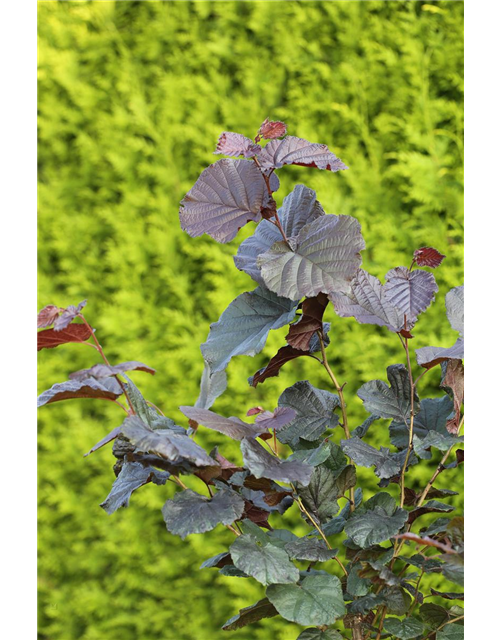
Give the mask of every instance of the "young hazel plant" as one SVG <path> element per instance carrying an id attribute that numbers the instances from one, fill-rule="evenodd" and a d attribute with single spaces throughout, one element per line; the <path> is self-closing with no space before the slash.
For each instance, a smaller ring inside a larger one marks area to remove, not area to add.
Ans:
<path id="1" fill-rule="evenodd" d="M 463 586 L 464 517 L 440 517 L 418 533 L 412 531 L 421 515 L 454 511 L 444 500 L 457 492 L 433 486 L 440 474 L 463 463 L 464 313 L 464 286 L 457 286 L 446 294 L 447 318 L 459 335 L 454 346 L 431 346 L 415 350 L 420 375 L 413 377 L 411 341 L 418 317 L 430 306 L 438 289 L 433 273 L 445 257 L 432 247 L 417 249 L 406 265 L 389 269 L 384 284 L 361 267 L 364 242 L 359 222 L 352 216 L 326 214 L 312 189 L 297 184 L 278 210 L 274 195 L 280 184 L 275 171 L 291 164 L 337 172 L 348 168 L 326 146 L 288 135 L 285 123 L 265 120 L 253 141 L 239 133 L 222 133 L 214 153 L 243 158 L 223 158 L 205 169 L 180 204 L 181 227 L 192 237 L 207 234 L 222 244 L 231 241 L 246 222 L 258 222 L 254 234 L 242 243 L 234 259 L 237 268 L 250 275 L 258 287 L 237 297 L 210 328 L 206 342 L 201 345 L 205 366 L 196 405 L 180 407 L 189 427 L 179 426 L 144 397 L 126 373 L 155 370 L 137 361 L 111 365 L 83 311 L 86 302 L 64 309 L 49 304 L 38 314 L 38 350 L 75 342 L 92 345 L 103 362 L 74 373 L 39 396 L 38 406 L 73 398 L 98 398 L 115 402 L 127 417 L 85 455 L 113 442 L 115 482 L 101 506 L 110 514 L 128 504 L 132 493 L 146 483 L 176 483 L 178 491 L 161 509 L 168 531 L 181 537 L 208 532 L 221 523 L 236 536 L 229 548 L 202 563 L 202 568 L 218 568 L 223 575 L 254 579 L 265 587 L 265 597 L 238 612 L 221 627 L 228 632 L 276 615 L 305 627 L 298 640 L 374 639 L 457 640 L 464 637 L 463 608 L 432 603 L 464 600 L 454 585 L 449 591 L 421 590 L 435 579 Z M 369 415 L 361 425 L 351 428 L 343 387 L 327 360 L 330 325 L 322 320 L 330 302 L 339 318 L 354 317 L 359 323 L 383 326 L 400 342 L 403 363 L 387 366 L 387 380 L 366 381 L 357 393 Z M 226 388 L 226 369 L 232 357 L 261 353 L 270 331 L 290 324 L 285 343 L 264 367 L 248 379 L 253 387 L 278 374 L 282 366 L 299 357 L 315 358 L 331 379 L 331 389 L 318 389 L 305 379 L 282 392 L 273 411 L 251 407 L 246 420 L 218 415 L 209 409 Z M 240 443 L 242 460 L 228 461 L 216 448 L 208 454 L 194 439 L 200 424 Z M 442 453 L 441 461 L 424 486 L 408 487 L 409 468 L 431 459 L 433 448 Z M 299 538 L 287 528 L 276 528 L 268 522 L 292 507 L 310 528 L 308 535 Z M 437 364 L 442 368 L 440 397 L 420 399 L 418 389 L 420 379 Z M 392 448 L 376 448 L 364 440 L 373 422 L 390 418 L 389 434 Z M 356 467 L 372 468 L 379 480 L 380 491 L 366 501 L 357 482 Z M 195 474 L 207 487 L 203 495 L 186 487 L 181 476 Z M 340 428 L 344 433 L 339 445 L 331 440 L 332 432 Z M 385 490 L 391 483 L 397 486 L 398 501 Z"/>

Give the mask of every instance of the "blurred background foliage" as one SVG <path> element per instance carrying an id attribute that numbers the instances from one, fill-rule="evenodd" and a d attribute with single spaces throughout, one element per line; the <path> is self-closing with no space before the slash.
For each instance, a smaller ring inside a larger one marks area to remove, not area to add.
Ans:
<path id="1" fill-rule="evenodd" d="M 363 266 L 381 279 L 391 267 L 410 263 L 413 249 L 430 244 L 448 256 L 436 274 L 440 290 L 435 303 L 414 329 L 413 348 L 455 340 L 444 314 L 444 293 L 462 282 L 463 10 L 462 2 L 39 2 L 39 307 L 51 303 L 63 306 L 88 298 L 87 314 L 112 362 L 138 359 L 157 369 L 155 378 L 139 372 L 133 376 L 147 397 L 184 425 L 178 406 L 195 402 L 203 364 L 199 348 L 210 326 L 237 294 L 255 287 L 249 277 L 235 269 L 232 258 L 251 225 L 227 246 L 219 245 L 206 236 L 191 240 L 178 226 L 178 204 L 203 169 L 217 158 L 212 155 L 219 132 L 227 129 L 253 136 L 265 117 L 285 120 L 291 134 L 327 144 L 351 169 L 337 174 L 296 167 L 282 169 L 278 203 L 300 181 L 315 189 L 327 213 L 353 214 L 360 220 L 367 246 Z M 109 517 L 99 507 L 114 479 L 110 446 L 85 459 L 81 455 L 121 420 L 120 410 L 109 403 L 82 400 L 52 405 L 39 412 L 39 638 L 50 640 L 208 640 L 225 637 L 219 626 L 239 609 L 259 599 L 264 589 L 254 581 L 220 577 L 216 570 L 197 571 L 201 561 L 226 548 L 232 536 L 225 528 L 182 541 L 167 532 L 159 509 L 175 488 L 148 485 L 132 496 L 131 506 Z M 345 380 L 352 427 L 367 416 L 355 393 L 361 384 L 373 378 L 385 379 L 385 366 L 404 360 L 398 338 L 381 329 L 334 317 L 331 308 L 326 319 L 332 321 L 330 359 L 339 379 Z M 289 363 L 279 376 L 252 390 L 245 382 L 283 343 L 286 328 L 272 334 L 263 353 L 254 359 L 239 357 L 229 365 L 229 390 L 213 406 L 220 414 L 242 416 L 257 403 L 273 409 L 282 390 L 305 377 L 318 387 L 329 388 L 326 376 L 315 361 Z M 96 354 L 82 346 L 70 345 L 40 353 L 39 391 L 66 379 L 71 371 L 97 363 Z M 295 640 L 299 628 L 276 617 L 232 634 L 238 640 Z M 224 455 L 238 459 L 238 447 L 203 428 L 199 439 L 207 448 L 219 444 Z M 423 379 L 421 397 L 437 392 L 440 374 L 436 369 Z M 387 425 L 381 420 L 372 428 L 371 443 L 388 444 Z M 410 484 L 421 486 L 431 471 L 426 469 L 409 471 Z M 368 494 L 377 488 L 373 472 L 360 474 Z M 440 486 L 461 485 L 461 476 L 446 476 Z"/>

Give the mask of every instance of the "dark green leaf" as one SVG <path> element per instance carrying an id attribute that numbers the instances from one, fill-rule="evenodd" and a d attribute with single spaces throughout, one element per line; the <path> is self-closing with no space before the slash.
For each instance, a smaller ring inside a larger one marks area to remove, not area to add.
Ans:
<path id="1" fill-rule="evenodd" d="M 337 631 L 333 629 L 329 629 L 323 630 L 316 628 L 310 628 L 304 630 L 299 636 L 296 640 L 342 640 L 343 636 Z"/>
<path id="2" fill-rule="evenodd" d="M 217 462 L 210 457 L 202 448 L 186 435 L 182 435 L 167 429 L 152 430 L 148 427 L 136 416 L 132 416 L 125 419 L 122 428 L 122 435 L 128 439 L 139 451 L 153 453 L 173 463 L 181 463 L 186 460 L 198 467 L 218 466 Z"/>
<path id="3" fill-rule="evenodd" d="M 298 482 L 303 485 L 308 485 L 314 468 L 303 462 L 283 460 L 283 461 L 269 453 L 259 444 L 254 439 L 246 438 L 241 441 L 241 449 L 243 456 L 244 463 L 256 478 L 266 478 L 280 482 L 290 483 L 291 482 Z"/>
<path id="4" fill-rule="evenodd" d="M 322 442 L 317 448 L 309 449 L 298 449 L 287 459 L 292 460 L 296 460 L 307 463 L 309 465 L 315 467 L 325 462 L 331 456 L 331 450 L 328 442 Z"/>
<path id="5" fill-rule="evenodd" d="M 299 443 L 300 438 L 309 441 L 316 441 L 328 429 L 334 428 L 339 423 L 339 416 L 333 412 L 335 408 L 340 406 L 340 400 L 338 396 L 326 391 L 315 388 L 307 381 L 299 381 L 282 393 L 278 401 L 278 405 L 288 407 L 295 410 L 296 416 L 293 421 L 279 432 L 278 437 L 280 441 L 291 446 L 295 449 Z"/>
<path id="6" fill-rule="evenodd" d="M 465 631 L 463 626 L 459 624 L 448 624 L 436 633 L 436 640 L 463 640 Z"/>
<path id="7" fill-rule="evenodd" d="M 443 575 L 449 580 L 456 584 L 463 586 L 464 584 L 464 563 L 463 558 L 459 555 L 446 555 L 441 556 L 444 563 L 443 568 Z"/>
<path id="8" fill-rule="evenodd" d="M 432 595 L 441 597 L 448 600 L 464 600 L 464 594 L 463 592 L 457 593 L 459 592 L 445 592 L 437 591 L 432 588 L 431 587 L 430 591 Z"/>
<path id="9" fill-rule="evenodd" d="M 355 597 L 364 596 L 369 593 L 371 585 L 371 581 L 360 577 L 359 572 L 362 567 L 361 563 L 354 563 L 349 568 L 349 574 L 347 578 L 347 590 L 350 595 Z"/>
<path id="10" fill-rule="evenodd" d="M 394 499 L 388 493 L 379 493 L 369 500 L 352 514 L 345 526 L 346 534 L 351 537 L 358 546 L 365 548 L 386 540 L 398 533 L 405 523 L 408 517 L 407 512 L 403 509 L 397 507 Z"/>
<path id="11" fill-rule="evenodd" d="M 384 629 L 397 638 L 401 640 L 410 640 L 424 633 L 424 626 L 422 622 L 412 617 L 408 617 L 400 621 L 398 618 L 386 618 L 384 622 Z"/>
<path id="12" fill-rule="evenodd" d="M 425 603 L 419 608 L 419 613 L 425 623 L 433 629 L 436 629 L 450 619 L 449 611 L 440 605 L 438 605 L 431 603 Z"/>
<path id="13" fill-rule="evenodd" d="M 414 421 L 414 435 L 422 440 L 427 436 L 429 432 L 438 432 L 444 435 L 448 435 L 446 428 L 446 423 L 449 416 L 453 409 L 453 404 L 447 394 L 440 398 L 425 399 L 421 401 L 420 410 L 415 416 Z M 409 436 L 409 427 L 403 422 L 394 420 L 389 427 L 391 443 L 399 449 L 404 449 L 408 446 Z M 431 454 L 420 456 L 430 458 Z"/>
<path id="14" fill-rule="evenodd" d="M 250 534 L 244 534 L 236 538 L 230 548 L 230 552 L 233 562 L 236 567 L 265 585 L 280 583 L 294 583 L 298 581 L 300 576 L 299 571 L 290 560 L 286 551 L 270 543 L 265 544 Z"/>
<path id="15" fill-rule="evenodd" d="M 409 424 L 411 405 L 411 388 L 409 376 L 407 369 L 401 364 L 392 365 L 387 368 L 387 377 L 390 383 L 390 387 L 384 382 L 380 380 L 373 380 L 363 385 L 358 391 L 358 395 L 363 401 L 366 410 L 373 414 L 378 415 L 384 418 L 392 418 Z M 415 391 L 414 400 L 414 410 L 416 413 L 419 409 L 418 397 Z"/>
<path id="16" fill-rule="evenodd" d="M 119 508 L 128 506 L 131 495 L 135 490 L 151 481 L 159 485 L 164 485 L 170 474 L 164 471 L 159 471 L 142 465 L 136 462 L 124 462 L 119 474 L 114 482 L 111 490 L 105 501 L 100 506 L 110 515 Z"/>
<path id="17" fill-rule="evenodd" d="M 323 540 L 319 540 L 315 538 L 304 537 L 287 543 L 284 548 L 291 558 L 299 560 L 305 560 L 313 562 L 324 562 L 334 557 L 338 550 L 334 549 L 328 549 Z"/>
<path id="18" fill-rule="evenodd" d="M 370 594 L 363 597 L 357 599 L 353 601 L 348 605 L 348 609 L 350 613 L 357 614 L 365 614 L 374 609 L 381 604 L 384 604 L 385 601 L 383 597 L 376 595 Z"/>
<path id="19" fill-rule="evenodd" d="M 303 625 L 330 625 L 346 613 L 340 580 L 336 576 L 319 574 L 307 577 L 299 584 L 276 584 L 268 586 L 266 594 L 281 616 L 287 620 Z"/>
<path id="20" fill-rule="evenodd" d="M 408 518 L 409 525 L 422 515 L 433 512 L 449 512 L 454 510 L 454 507 L 450 505 L 434 500 L 430 500 L 421 507 L 416 508 L 410 511 Z"/>
<path id="21" fill-rule="evenodd" d="M 372 414 L 359 426 L 354 429 L 351 433 L 351 436 L 355 436 L 359 438 L 363 438 L 366 434 L 371 426 L 375 421 L 380 419 L 380 416 L 374 415 Z"/>
<path id="22" fill-rule="evenodd" d="M 228 489 L 219 491 L 213 498 L 202 496 L 191 490 L 186 490 L 176 494 L 172 500 L 167 500 L 162 509 L 163 516 L 169 531 L 183 538 L 192 533 L 203 533 L 214 528 L 219 524 L 227 525 L 240 518 L 244 509 L 244 500 L 234 491 Z"/>
<path id="23" fill-rule="evenodd" d="M 236 630 L 265 618 L 269 618 L 278 615 L 278 613 L 274 606 L 269 601 L 267 597 L 250 606 L 242 609 L 241 609 L 238 614 L 229 619 L 222 627 L 223 630 L 228 631 Z"/>
<path id="24" fill-rule="evenodd" d="M 200 567 L 200 569 L 207 568 L 221 568 L 232 563 L 231 557 L 229 552 L 222 552 L 204 561 Z"/>
<path id="25" fill-rule="evenodd" d="M 349 439 L 340 441 L 343 452 L 351 458 L 357 465 L 367 467 L 375 466 L 375 473 L 380 478 L 390 478 L 399 474 L 401 470 L 401 464 L 390 451 L 387 447 L 383 447 L 379 450 L 366 443 L 359 438 L 355 436 Z"/>
<path id="26" fill-rule="evenodd" d="M 304 504 L 308 512 L 320 523 L 325 523 L 333 516 L 338 513 L 339 509 L 337 499 L 342 496 L 345 491 L 345 482 L 342 481 L 340 486 L 337 475 L 329 469 L 325 465 L 321 465 L 315 468 L 308 486 L 299 488 L 298 493 Z M 353 480 L 355 484 L 355 476 L 349 472 L 349 476 L 351 480 L 351 487 Z"/>

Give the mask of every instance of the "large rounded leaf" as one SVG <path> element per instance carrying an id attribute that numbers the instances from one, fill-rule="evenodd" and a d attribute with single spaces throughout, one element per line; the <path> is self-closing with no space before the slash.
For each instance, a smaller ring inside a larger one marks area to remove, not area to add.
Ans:
<path id="1" fill-rule="evenodd" d="M 168 530 L 172 533 L 184 538 L 189 534 L 206 532 L 213 529 L 218 523 L 228 525 L 242 516 L 244 508 L 244 500 L 235 492 L 229 489 L 224 489 L 220 491 L 212 498 L 200 495 L 189 489 L 175 495 L 172 500 L 167 500 L 162 509 L 163 516 Z"/>
<path id="2" fill-rule="evenodd" d="M 359 222 L 351 216 L 341 216 L 329 215 L 320 217 L 303 227 L 298 235 L 290 245 L 283 241 L 275 243 L 268 251 L 257 258 L 257 264 L 260 268 L 262 277 L 267 287 L 279 295 L 295 300 L 305 296 L 312 297 L 321 292 L 328 293 L 333 291 L 346 292 L 350 289 L 350 283 L 362 262 L 360 252 L 365 246 Z"/>
<path id="3" fill-rule="evenodd" d="M 305 225 L 324 215 L 324 211 L 317 199 L 315 191 L 300 184 L 295 186 L 294 190 L 284 198 L 283 205 L 278 211 L 278 215 L 286 236 L 290 238 L 295 237 Z M 236 267 L 251 276 L 255 281 L 264 286 L 266 285 L 260 273 L 260 269 L 257 265 L 257 257 L 267 251 L 275 243 L 283 239 L 281 234 L 275 225 L 267 220 L 262 220 L 253 235 L 241 244 L 234 259 Z"/>
<path id="4" fill-rule="evenodd" d="M 385 326 L 394 332 L 400 331 L 404 326 L 404 314 L 388 301 L 384 295 L 384 285 L 374 276 L 360 268 L 352 282 L 352 289 L 348 294 L 333 293 L 329 296 L 338 315 L 342 317 L 354 317 L 359 323 Z M 411 328 L 412 324 L 408 321 L 407 328 Z"/>
<path id="5" fill-rule="evenodd" d="M 309 381 L 299 381 L 282 393 L 278 401 L 279 406 L 289 407 L 295 410 L 296 416 L 290 424 L 280 431 L 278 437 L 281 442 L 287 444 L 294 448 L 299 444 L 301 438 L 308 441 L 313 441 L 319 438 L 327 429 L 334 428 L 339 422 L 338 416 L 333 412 L 336 407 L 341 406 L 339 397 L 325 390 L 318 389 L 311 385 Z"/>
<path id="6" fill-rule="evenodd" d="M 316 574 L 305 578 L 300 584 L 275 584 L 268 587 L 266 594 L 281 616 L 287 620 L 303 625 L 328 625 L 332 624 L 346 613 L 340 580 L 336 576 L 330 575 L 320 575 Z"/>
<path id="7" fill-rule="evenodd" d="M 181 226 L 192 238 L 206 233 L 219 242 L 226 243 L 233 239 L 240 228 L 250 221 L 258 222 L 261 218 L 261 208 L 267 201 L 268 195 L 265 181 L 259 169 L 251 161 L 223 159 L 205 169 L 195 184 L 181 202 L 180 216 Z"/>
<path id="8" fill-rule="evenodd" d="M 236 567 L 248 575 L 253 577 L 264 585 L 274 584 L 295 583 L 299 580 L 300 574 L 298 569 L 290 560 L 286 551 L 270 543 L 263 544 L 250 534 L 245 534 L 238 537 L 229 548 L 233 562 Z"/>

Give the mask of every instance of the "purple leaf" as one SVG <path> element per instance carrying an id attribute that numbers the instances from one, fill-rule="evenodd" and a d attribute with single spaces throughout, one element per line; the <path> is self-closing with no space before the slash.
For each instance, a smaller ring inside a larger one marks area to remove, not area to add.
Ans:
<path id="1" fill-rule="evenodd" d="M 66 328 L 87 304 L 87 300 L 84 300 L 76 307 L 72 305 L 63 310 L 60 316 L 54 320 L 54 331 L 60 331 Z"/>
<path id="2" fill-rule="evenodd" d="M 37 328 L 45 328 L 50 326 L 54 323 L 55 319 L 59 316 L 60 308 L 54 305 L 47 305 L 38 313 L 37 320 Z"/>
<path id="3" fill-rule="evenodd" d="M 328 296 L 333 304 L 337 314 L 342 317 L 354 317 L 360 324 L 373 324 L 388 327 L 392 332 L 397 332 L 404 328 L 404 314 L 393 306 L 384 295 L 384 287 L 377 278 L 363 270 L 359 269 L 351 284 L 351 290 L 348 294 L 332 293 Z M 407 321 L 408 328 L 412 327 L 414 323 Z"/>
<path id="4" fill-rule="evenodd" d="M 127 371 L 137 370 L 149 373 L 154 376 L 155 370 L 140 362 L 136 361 L 128 361 L 114 366 L 103 364 L 97 364 L 90 368 L 77 371 L 69 375 L 69 379 L 80 380 L 90 377 L 98 379 L 112 376 L 123 373 Z"/>
<path id="5" fill-rule="evenodd" d="M 254 387 L 263 382 L 268 378 L 278 376 L 282 367 L 288 362 L 299 357 L 312 355 L 308 352 L 299 350 L 287 345 L 288 346 L 281 347 L 276 354 L 272 357 L 267 366 L 256 372 L 253 377 L 249 378 L 249 384 Z"/>
<path id="6" fill-rule="evenodd" d="M 329 170 L 333 172 L 349 168 L 329 150 L 325 144 L 311 143 L 306 140 L 292 136 L 288 136 L 281 140 L 272 140 L 263 148 L 259 157 L 259 163 L 264 168 L 279 168 L 283 166 L 291 164 Z"/>
<path id="7" fill-rule="evenodd" d="M 288 344 L 293 347 L 305 351 L 309 351 L 312 337 L 319 331 L 323 332 L 323 324 L 322 320 L 328 301 L 328 297 L 324 294 L 320 293 L 315 297 L 306 299 L 302 304 L 302 316 L 296 323 L 292 324 L 286 338 Z"/>
<path id="8" fill-rule="evenodd" d="M 454 404 L 454 414 L 447 421 L 446 427 L 449 433 L 457 435 L 459 430 L 461 419 L 461 408 L 464 398 L 464 367 L 461 359 L 451 359 L 442 365 L 443 371 L 443 376 L 440 386 L 446 390 L 452 397 Z"/>
<path id="9" fill-rule="evenodd" d="M 296 185 L 293 191 L 284 198 L 283 205 L 278 211 L 278 216 L 287 237 L 295 237 L 306 223 L 312 222 L 321 216 L 325 216 L 323 208 L 317 200 L 315 191 L 302 185 Z M 258 226 L 253 235 L 241 244 L 234 259 L 236 267 L 251 276 L 259 285 L 266 286 L 257 263 L 257 257 L 267 251 L 276 242 L 283 240 L 278 228 L 267 220 L 263 220 Z"/>
<path id="10" fill-rule="evenodd" d="M 85 457 L 104 446 L 108 443 L 112 441 L 120 435 L 122 426 L 121 424 L 120 426 L 116 427 L 110 432 L 102 439 L 89 450 L 84 456 Z"/>
<path id="11" fill-rule="evenodd" d="M 452 347 L 447 348 L 437 347 L 426 347 L 416 350 L 416 358 L 419 365 L 430 369 L 445 360 L 456 359 L 464 359 L 464 285 L 454 288 L 447 293 L 446 298 L 446 311 L 448 319 L 452 328 L 459 332 L 460 336 Z"/>
<path id="12" fill-rule="evenodd" d="M 267 431 L 266 425 L 254 424 L 248 424 L 236 417 L 226 418 L 206 409 L 186 406 L 181 406 L 180 410 L 186 417 L 206 427 L 228 436 L 235 440 L 241 440 L 246 437 L 251 437 L 255 438 Z"/>
<path id="13" fill-rule="evenodd" d="M 218 242 L 227 243 L 235 237 L 239 229 L 250 221 L 258 222 L 261 218 L 261 208 L 267 203 L 268 195 L 266 185 L 261 172 L 254 163 L 244 160 L 223 159 L 205 169 L 195 184 L 181 202 L 180 216 L 181 226 L 190 236 L 197 237 L 205 233 L 209 235 Z"/>
<path id="14" fill-rule="evenodd" d="M 37 332 L 37 350 L 39 351 L 44 348 L 54 348 L 60 345 L 72 342 L 81 343 L 85 342 L 91 335 L 92 331 L 86 324 L 73 324 L 62 330 L 56 332 L 55 329 L 47 329 Z"/>
<path id="15" fill-rule="evenodd" d="M 261 137 L 265 139 L 274 139 L 282 137 L 286 134 L 287 130 L 287 126 L 283 122 L 279 121 L 270 121 L 267 117 L 260 127 L 258 134 Z"/>
<path id="16" fill-rule="evenodd" d="M 419 249 L 415 250 L 413 258 L 415 262 L 418 266 L 427 266 L 433 268 L 437 268 L 441 263 L 446 256 L 442 254 L 435 249 L 431 247 L 424 247 Z"/>
<path id="17" fill-rule="evenodd" d="M 61 383 L 55 384 L 48 390 L 44 392 L 38 397 L 37 406 L 40 407 L 47 404 L 68 399 L 91 398 L 114 400 L 122 394 L 122 390 L 116 379 L 106 379 L 99 381 L 92 378 L 79 381 L 72 380 Z"/>
<path id="18" fill-rule="evenodd" d="M 458 338 L 455 344 L 451 348 L 433 347 L 424 347 L 416 350 L 416 358 L 419 365 L 427 368 L 431 368 L 439 364 L 445 360 L 456 359 L 464 359 L 464 339 Z"/>
<path id="19" fill-rule="evenodd" d="M 273 412 L 265 411 L 256 416 L 255 422 L 260 427 L 264 429 L 272 429 L 277 431 L 292 422 L 296 416 L 295 410 L 287 407 L 277 407 Z"/>
<path id="20" fill-rule="evenodd" d="M 265 253 L 257 256 L 257 265 L 261 270 L 261 275 L 267 287 L 278 295 L 294 300 L 307 296 L 312 297 L 321 292 L 328 293 L 333 291 L 346 292 L 361 263 L 360 251 L 365 248 L 359 222 L 351 216 L 328 215 L 320 217 L 303 227 L 293 242 L 293 249 L 283 241 L 277 242 Z"/>
<path id="21" fill-rule="evenodd" d="M 450 324 L 453 329 L 459 332 L 460 336 L 463 337 L 464 333 L 464 285 L 454 288 L 448 292 L 445 299 L 447 316 Z"/>
<path id="22" fill-rule="evenodd" d="M 261 147 L 248 138 L 239 133 L 227 132 L 223 132 L 220 136 L 214 154 L 222 154 L 237 157 L 242 155 L 247 158 L 257 155 L 261 152 Z"/>
<path id="23" fill-rule="evenodd" d="M 405 315 L 408 323 L 414 322 L 420 313 L 424 311 L 432 302 L 438 289 L 435 279 L 432 273 L 420 270 L 411 271 L 405 267 L 398 267 L 389 271 L 386 275 L 386 283 L 384 287 L 384 294 L 386 301 L 390 303 Z"/>

